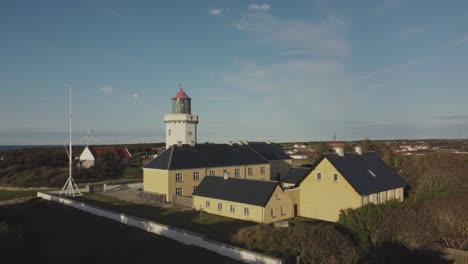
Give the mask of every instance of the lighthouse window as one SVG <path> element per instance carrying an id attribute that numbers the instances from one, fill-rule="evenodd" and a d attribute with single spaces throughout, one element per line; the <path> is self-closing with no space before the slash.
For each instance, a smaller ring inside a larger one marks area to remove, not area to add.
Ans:
<path id="1" fill-rule="evenodd" d="M 171 129 L 168 130 L 168 135 L 171 136 Z"/>
<path id="2" fill-rule="evenodd" d="M 192 136 L 192 132 L 190 130 L 188 133 L 189 136 Z"/>

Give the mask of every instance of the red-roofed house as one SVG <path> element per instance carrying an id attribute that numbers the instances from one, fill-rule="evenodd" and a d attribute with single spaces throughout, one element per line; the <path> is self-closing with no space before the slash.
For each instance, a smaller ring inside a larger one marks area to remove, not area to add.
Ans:
<path id="1" fill-rule="evenodd" d="M 95 161 L 100 154 L 107 152 L 113 153 L 121 162 L 121 164 L 127 164 L 128 160 L 132 158 L 132 156 L 127 148 L 117 148 L 110 146 L 87 146 L 83 151 L 79 157 L 79 166 L 86 168 L 89 168 L 94 165 Z"/>

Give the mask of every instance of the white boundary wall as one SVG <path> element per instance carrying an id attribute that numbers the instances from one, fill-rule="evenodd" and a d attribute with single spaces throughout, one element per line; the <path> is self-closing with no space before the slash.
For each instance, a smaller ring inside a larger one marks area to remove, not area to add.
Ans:
<path id="1" fill-rule="evenodd" d="M 68 199 L 56 196 L 43 192 L 38 192 L 37 196 L 43 199 L 60 203 L 92 214 L 106 218 L 153 233 L 159 235 L 175 240 L 183 244 L 197 246 L 224 256 L 247 263 L 264 263 L 271 264 L 282 263 L 282 260 L 244 249 L 212 240 L 198 234 L 177 228 L 164 225 L 136 217 L 114 212 L 104 209 Z"/>

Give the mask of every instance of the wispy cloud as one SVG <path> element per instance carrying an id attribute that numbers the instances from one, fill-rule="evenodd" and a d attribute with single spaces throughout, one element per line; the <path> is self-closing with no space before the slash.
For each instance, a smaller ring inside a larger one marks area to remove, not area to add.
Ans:
<path id="1" fill-rule="evenodd" d="M 117 11 L 115 9 L 109 8 L 105 8 L 102 10 L 104 14 L 110 17 L 116 18 L 121 17 L 121 14 Z"/>
<path id="2" fill-rule="evenodd" d="M 225 10 L 226 9 L 220 8 L 212 8 L 214 9 L 209 9 L 209 14 L 214 16 L 218 16 L 223 14 Z"/>
<path id="3" fill-rule="evenodd" d="M 104 94 L 111 95 L 113 91 L 113 87 L 111 86 L 102 86 L 98 88 L 99 90 L 100 91 L 104 93 Z"/>
<path id="4" fill-rule="evenodd" d="M 468 120 L 468 115 L 452 115 L 450 116 L 434 117 L 430 118 L 432 119 L 441 120 Z"/>
<path id="5" fill-rule="evenodd" d="M 140 94 L 137 92 L 133 93 L 131 94 L 133 95 L 131 95 L 134 100 L 138 101 L 140 98 Z"/>
<path id="6" fill-rule="evenodd" d="M 448 47 L 451 48 L 455 48 L 463 46 L 468 44 L 468 34 L 465 34 L 456 40 L 448 44 Z"/>
<path id="7" fill-rule="evenodd" d="M 392 35 L 384 42 L 383 47 L 388 47 L 397 44 L 417 35 L 423 32 L 424 32 L 424 30 L 420 28 L 406 28 Z"/>
<path id="8" fill-rule="evenodd" d="M 349 51 L 349 46 L 346 40 L 344 31 L 347 27 L 347 23 L 343 20 L 334 16 L 330 16 L 314 23 L 308 21 L 292 19 L 284 19 L 276 17 L 269 13 L 263 12 L 249 12 L 242 15 L 235 24 L 237 29 L 250 34 L 255 41 L 263 45 L 271 45 L 283 49 L 282 53 L 288 53 L 292 55 L 309 54 L 324 56 L 332 55 L 341 57 L 347 55 Z"/>
<path id="9" fill-rule="evenodd" d="M 263 11 L 267 11 L 271 9 L 271 6 L 268 4 L 250 4 L 248 7 L 249 10 Z"/>
<path id="10" fill-rule="evenodd" d="M 375 9 L 374 14 L 374 15 L 379 16 L 386 14 L 386 13 L 395 8 L 399 6 L 402 2 L 402 0 L 381 0 Z"/>
<path id="11" fill-rule="evenodd" d="M 370 79 L 376 77 L 386 74 L 387 74 L 403 70 L 414 66 L 419 64 L 423 62 L 424 61 L 423 57 L 418 59 L 412 60 L 408 62 L 389 66 L 377 71 L 371 72 L 363 75 L 358 79 L 363 80 Z"/>

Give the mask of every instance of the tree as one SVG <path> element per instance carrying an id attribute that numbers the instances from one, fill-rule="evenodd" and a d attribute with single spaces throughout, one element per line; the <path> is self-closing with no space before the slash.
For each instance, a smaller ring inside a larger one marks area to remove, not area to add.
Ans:
<path id="1" fill-rule="evenodd" d="M 119 158 L 115 156 L 112 152 L 104 152 L 99 155 L 96 160 L 95 164 L 93 168 L 97 177 L 100 178 L 105 178 L 116 177 L 119 173 L 121 169 Z"/>
<path id="2" fill-rule="evenodd" d="M 294 227 L 290 238 L 292 241 L 291 245 L 299 259 L 300 263 L 353 263 L 357 255 L 356 249 L 350 239 L 346 236 L 342 234 L 336 229 L 334 225 L 328 224 L 311 224 L 300 223 L 295 226 Z"/>

